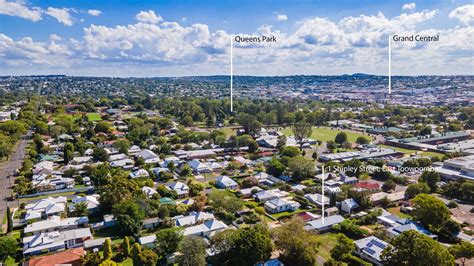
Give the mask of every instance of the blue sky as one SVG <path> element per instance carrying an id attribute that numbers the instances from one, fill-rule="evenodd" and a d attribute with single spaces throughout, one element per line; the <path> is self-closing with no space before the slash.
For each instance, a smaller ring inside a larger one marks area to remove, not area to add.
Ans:
<path id="1" fill-rule="evenodd" d="M 229 61 L 229 46 L 231 35 L 276 35 L 278 40 L 277 44 L 259 45 L 236 45 L 234 61 L 237 74 L 265 75 L 314 74 L 339 74 L 361 72 L 377 74 L 385 74 L 388 36 L 395 34 L 439 34 L 441 41 L 435 44 L 394 44 L 394 73 L 403 75 L 424 74 L 472 74 L 474 49 L 472 42 L 473 34 L 474 6 L 471 1 L 318 1 L 251 1 L 247 0 L 233 1 L 52 1 L 0 0 L 0 74 L 54 74 L 109 76 L 172 76 L 226 74 Z"/>

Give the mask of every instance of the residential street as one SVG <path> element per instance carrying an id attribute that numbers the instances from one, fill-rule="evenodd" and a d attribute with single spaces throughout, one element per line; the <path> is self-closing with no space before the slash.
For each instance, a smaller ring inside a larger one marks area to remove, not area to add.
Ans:
<path id="1" fill-rule="evenodd" d="M 14 172 L 22 166 L 22 163 L 26 155 L 26 144 L 32 133 L 29 131 L 19 142 L 16 147 L 14 154 L 10 158 L 10 160 L 0 165 L 0 217 L 3 218 L 5 214 L 7 206 L 16 206 L 18 201 L 8 201 L 8 199 L 11 195 L 11 190 L 15 180 Z"/>

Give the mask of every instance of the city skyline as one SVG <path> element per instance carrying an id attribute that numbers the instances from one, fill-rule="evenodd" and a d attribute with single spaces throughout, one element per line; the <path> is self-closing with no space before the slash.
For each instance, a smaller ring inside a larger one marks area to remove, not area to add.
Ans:
<path id="1" fill-rule="evenodd" d="M 414 42 L 392 43 L 392 75 L 472 75 L 474 67 L 474 45 L 472 41 L 474 34 L 474 6 L 467 1 L 395 1 L 390 3 L 341 1 L 337 3 L 311 3 L 307 1 L 297 1 L 291 5 L 282 1 L 261 1 L 254 5 L 249 1 L 239 2 L 239 9 L 234 8 L 236 1 L 226 1 L 222 3 L 203 2 L 198 5 L 187 1 L 157 3 L 128 1 L 119 3 L 108 1 L 97 3 L 86 1 L 75 2 L 1 1 L 0 2 L 0 75 L 63 74 L 81 76 L 149 77 L 168 76 L 227 75 L 230 69 L 230 41 L 232 35 L 247 36 L 275 36 L 278 42 L 261 44 L 234 44 L 234 75 L 274 76 L 297 75 L 334 75 L 360 73 L 388 75 L 388 35 L 440 35 L 438 42 Z"/>

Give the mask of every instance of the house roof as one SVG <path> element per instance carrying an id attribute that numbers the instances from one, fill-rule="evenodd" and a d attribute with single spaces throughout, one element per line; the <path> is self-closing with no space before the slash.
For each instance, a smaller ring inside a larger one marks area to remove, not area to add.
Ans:
<path id="1" fill-rule="evenodd" d="M 220 176 L 216 178 L 216 181 L 222 184 L 227 187 L 230 186 L 234 186 L 239 184 L 232 179 L 227 176 Z"/>
<path id="2" fill-rule="evenodd" d="M 322 228 L 330 227 L 343 221 L 344 221 L 344 217 L 340 215 L 332 215 L 334 216 L 325 217 L 324 222 L 324 224 L 322 218 L 307 223 L 310 227 L 310 229 L 314 229 L 318 230 Z"/>
<path id="3" fill-rule="evenodd" d="M 50 255 L 33 258 L 26 262 L 28 266 L 40 266 L 61 265 L 68 265 L 77 266 L 81 265 L 80 257 L 84 255 L 84 248 L 80 247 L 79 248 L 75 248 L 56 253 Z"/>
<path id="4" fill-rule="evenodd" d="M 381 240 L 374 236 L 368 236 L 370 237 L 363 238 L 358 240 L 354 242 L 357 247 L 366 255 L 373 258 L 378 261 L 380 261 L 380 256 L 382 252 L 389 244 L 382 240 Z"/>

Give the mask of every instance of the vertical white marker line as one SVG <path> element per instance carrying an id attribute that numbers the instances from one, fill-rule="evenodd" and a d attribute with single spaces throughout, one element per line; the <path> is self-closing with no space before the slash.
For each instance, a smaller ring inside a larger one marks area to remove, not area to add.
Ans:
<path id="1" fill-rule="evenodd" d="M 389 35 L 388 38 L 389 38 L 388 41 L 388 82 L 389 82 L 388 86 L 388 90 L 389 96 L 391 93 L 391 85 L 392 87 L 391 80 L 391 35 Z"/>
<path id="2" fill-rule="evenodd" d="M 231 110 L 230 108 L 231 114 L 233 111 L 233 35 L 231 35 L 230 42 L 230 98 Z"/>
<path id="3" fill-rule="evenodd" d="M 325 207 L 325 200 L 324 202 L 325 197 L 324 194 L 325 196 L 324 185 L 325 181 L 324 174 L 324 164 L 322 167 L 322 202 L 321 200 L 322 204 L 322 222 L 324 225 L 325 221 L 325 213 L 324 215 Z"/>

